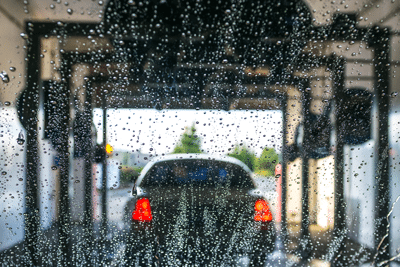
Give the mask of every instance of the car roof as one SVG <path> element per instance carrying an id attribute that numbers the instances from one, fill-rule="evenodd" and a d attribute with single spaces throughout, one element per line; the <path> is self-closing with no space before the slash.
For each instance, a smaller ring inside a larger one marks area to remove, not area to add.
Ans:
<path id="1" fill-rule="evenodd" d="M 138 186 L 141 182 L 146 173 L 151 169 L 151 167 L 157 163 L 162 162 L 169 161 L 198 159 L 207 160 L 212 160 L 226 162 L 238 165 L 244 169 L 247 172 L 251 174 L 252 172 L 246 164 L 245 164 L 241 161 L 235 158 L 228 156 L 215 155 L 207 154 L 188 153 L 184 154 L 171 154 L 155 157 L 147 163 L 143 170 L 142 171 L 136 182 Z"/>

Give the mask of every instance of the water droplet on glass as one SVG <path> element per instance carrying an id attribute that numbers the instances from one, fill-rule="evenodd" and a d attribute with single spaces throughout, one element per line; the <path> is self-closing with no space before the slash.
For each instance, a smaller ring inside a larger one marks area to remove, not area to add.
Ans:
<path id="1" fill-rule="evenodd" d="M 22 182 L 23 180 L 23 178 L 19 178 L 18 180 Z"/>
<path id="2" fill-rule="evenodd" d="M 68 14 L 71 15 L 73 14 L 73 10 L 70 8 L 68 8 L 67 11 Z"/>
<path id="3" fill-rule="evenodd" d="M 10 106 L 11 104 L 9 101 L 5 101 L 4 104 L 6 106 Z"/>
<path id="4" fill-rule="evenodd" d="M 54 165 L 50 168 L 53 170 L 57 170 L 57 166 Z"/>
<path id="5" fill-rule="evenodd" d="M 18 135 L 17 142 L 19 145 L 23 145 L 25 143 L 25 139 L 22 130 Z"/>
<path id="6" fill-rule="evenodd" d="M 80 183 L 80 180 L 75 180 L 75 183 Z"/>
<path id="7" fill-rule="evenodd" d="M 11 67 L 9 68 L 11 72 L 15 72 L 16 68 L 15 67 Z"/>
<path id="8" fill-rule="evenodd" d="M 54 3 L 53 5 L 52 3 L 50 6 L 51 9 L 54 9 L 55 7 Z"/>
<path id="9" fill-rule="evenodd" d="M 0 76 L 1 80 L 5 83 L 8 83 L 10 80 L 8 74 L 6 72 L 2 71 L 0 74 Z"/>
<path id="10" fill-rule="evenodd" d="M 275 175 L 275 178 L 280 178 L 281 176 L 282 175 L 279 174 Z"/>
<path id="11" fill-rule="evenodd" d="M 7 175 L 7 172 L 6 171 L 2 171 L 1 174 L 3 175 Z"/>
<path id="12" fill-rule="evenodd" d="M 21 32 L 20 37 L 24 39 L 28 39 L 28 35 L 24 33 L 22 33 Z"/>

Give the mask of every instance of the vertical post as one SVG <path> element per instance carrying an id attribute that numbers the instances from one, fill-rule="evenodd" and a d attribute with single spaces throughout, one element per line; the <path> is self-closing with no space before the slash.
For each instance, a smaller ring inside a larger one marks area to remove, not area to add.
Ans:
<path id="1" fill-rule="evenodd" d="M 344 115 L 344 108 L 342 102 L 344 90 L 345 74 L 345 59 L 340 57 L 341 58 L 331 58 L 331 62 L 333 73 L 333 88 L 335 101 L 336 117 L 336 131 L 335 129 L 336 136 L 335 165 L 334 204 L 334 241 L 341 245 L 334 253 L 339 256 L 341 250 L 346 228 L 345 221 L 345 210 L 344 187 L 344 153 L 343 132 L 342 119 Z M 336 261 L 336 255 L 332 260 Z M 331 263 L 334 267 L 334 262 Z"/>
<path id="2" fill-rule="evenodd" d="M 102 170 L 102 202 L 101 209 L 102 207 L 101 226 L 101 241 L 104 242 L 106 238 L 107 232 L 107 195 L 108 191 L 107 186 L 107 154 L 105 150 L 107 142 L 107 103 L 106 98 L 107 96 L 105 92 L 103 95 L 102 105 L 103 107 L 103 152 L 105 156 L 104 155 Z"/>
<path id="3" fill-rule="evenodd" d="M 389 145 L 388 129 L 389 125 L 389 98 L 388 94 L 389 90 L 389 70 L 390 34 L 388 28 L 380 29 L 375 29 L 375 37 L 377 40 L 374 45 L 375 77 L 375 91 L 378 102 L 378 117 L 379 125 L 377 125 L 378 136 L 377 145 L 376 183 L 377 187 L 376 217 L 375 238 L 375 247 L 378 253 L 377 262 L 390 259 L 390 237 L 383 238 L 386 234 L 390 234 L 386 217 L 388 215 L 390 207 L 390 192 L 389 169 L 389 159 L 388 155 Z"/>
<path id="4" fill-rule="evenodd" d="M 282 127 L 283 132 L 282 137 L 283 142 L 282 145 L 282 161 L 281 166 L 282 164 L 281 187 L 281 233 L 283 241 L 286 242 L 287 232 L 286 233 L 287 227 L 287 204 L 286 200 L 287 188 L 287 154 L 286 156 L 287 150 L 287 132 L 288 134 L 287 128 L 288 124 L 287 123 L 287 94 L 284 94 L 282 98 Z"/>
<path id="5" fill-rule="evenodd" d="M 40 67 L 39 47 L 40 37 L 35 31 L 36 28 L 29 26 L 30 22 L 27 22 L 26 26 L 28 37 L 27 42 L 28 46 L 27 55 L 28 60 L 27 65 L 27 88 L 29 97 L 24 98 L 23 111 L 24 114 L 31 114 L 27 117 L 26 130 L 26 173 L 25 196 L 26 200 L 25 205 L 25 238 L 26 246 L 30 263 L 34 266 L 38 266 L 38 235 L 40 230 L 40 226 L 38 193 L 38 180 L 39 176 L 38 169 L 39 162 L 38 139 L 38 121 L 39 99 L 39 89 Z"/>
<path id="6" fill-rule="evenodd" d="M 69 161 L 70 157 L 69 144 L 70 122 L 70 95 L 69 78 L 67 78 L 70 71 L 70 65 L 68 60 L 63 60 L 61 63 L 61 73 L 62 77 L 60 85 L 59 92 L 57 97 L 58 101 L 57 115 L 60 121 L 59 136 L 59 142 L 56 146 L 56 150 L 58 151 L 60 159 L 60 200 L 59 204 L 60 218 L 59 241 L 60 254 L 59 255 L 59 266 L 70 266 L 71 262 L 70 231 L 70 216 L 69 183 L 69 171 L 70 165 Z"/>
<path id="7" fill-rule="evenodd" d="M 87 120 L 87 125 L 86 125 L 88 133 L 87 144 L 86 143 L 87 148 L 85 152 L 84 177 L 85 181 L 84 190 L 85 195 L 84 197 L 85 201 L 84 206 L 84 226 L 86 235 L 85 240 L 87 244 L 88 253 L 86 253 L 86 258 L 88 266 L 91 266 L 92 263 L 91 252 L 93 248 L 93 205 L 92 200 L 93 194 L 92 173 L 93 151 L 92 128 L 92 85 L 90 81 L 85 84 L 86 92 L 86 104 L 84 113 Z"/>
<path id="8" fill-rule="evenodd" d="M 303 127 L 304 131 L 302 149 L 301 156 L 302 154 L 302 216 L 301 225 L 300 244 L 299 251 L 301 256 L 303 260 L 309 258 L 311 251 L 311 243 L 309 229 L 309 150 L 308 145 L 311 141 L 309 131 L 310 127 L 309 108 L 310 104 L 311 96 L 309 89 L 309 82 L 304 82 L 301 84 L 303 92 Z"/>

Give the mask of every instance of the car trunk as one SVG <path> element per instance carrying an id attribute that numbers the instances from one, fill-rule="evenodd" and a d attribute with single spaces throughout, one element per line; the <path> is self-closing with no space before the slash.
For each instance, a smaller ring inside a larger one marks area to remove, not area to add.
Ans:
<path id="1" fill-rule="evenodd" d="M 248 194 L 249 189 L 235 188 L 225 188 L 195 187 L 191 185 L 184 186 L 153 188 L 147 189 L 148 194 L 153 215 L 153 220 L 152 224 L 156 234 L 164 237 L 168 234 L 181 234 L 193 236 L 206 236 L 224 232 L 232 233 L 238 230 L 248 229 L 249 224 L 253 222 L 255 197 Z"/>

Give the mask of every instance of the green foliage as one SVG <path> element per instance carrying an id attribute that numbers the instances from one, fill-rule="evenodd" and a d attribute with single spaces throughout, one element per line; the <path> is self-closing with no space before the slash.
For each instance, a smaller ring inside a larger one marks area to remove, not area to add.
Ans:
<path id="1" fill-rule="evenodd" d="M 187 128 L 181 137 L 181 139 L 176 146 L 173 151 L 172 154 L 183 153 L 202 153 L 201 146 L 201 141 L 200 137 L 196 135 L 196 129 L 194 125 L 193 125 L 189 128 Z"/>
<path id="2" fill-rule="evenodd" d="M 121 184 L 128 184 L 134 182 L 139 176 L 143 168 L 144 167 L 137 167 L 125 166 L 121 166 L 120 173 L 120 178 Z"/>
<path id="3" fill-rule="evenodd" d="M 243 146 L 236 145 L 233 152 L 227 155 L 235 158 L 241 161 L 247 165 L 252 171 L 254 171 L 257 159 L 255 153 L 248 148 Z"/>
<path id="4" fill-rule="evenodd" d="M 263 151 L 260 157 L 257 161 L 257 165 L 256 169 L 260 172 L 265 172 L 266 176 L 270 176 L 274 175 L 275 170 L 275 166 L 279 163 L 279 156 L 276 152 L 274 148 L 270 148 L 266 147 Z"/>

